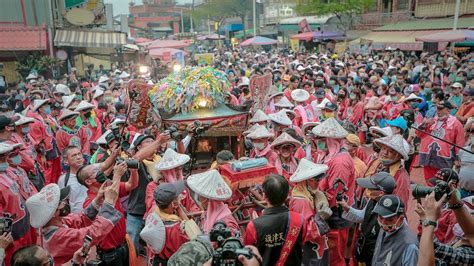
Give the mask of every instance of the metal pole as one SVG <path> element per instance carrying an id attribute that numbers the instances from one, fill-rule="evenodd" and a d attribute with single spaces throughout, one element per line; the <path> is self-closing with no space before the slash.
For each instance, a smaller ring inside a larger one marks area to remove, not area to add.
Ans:
<path id="1" fill-rule="evenodd" d="M 253 26 L 254 38 L 256 35 L 256 0 L 253 0 Z M 245 33 L 245 28 L 244 31 Z"/>
<path id="2" fill-rule="evenodd" d="M 430 136 L 436 139 L 446 143 L 454 147 L 469 153 L 472 154 L 474 154 L 472 151 L 465 149 L 465 148 L 458 145 L 452 142 L 448 141 L 436 136 L 431 134 L 416 127 L 412 126 L 410 127 L 422 133 Z"/>
<path id="3" fill-rule="evenodd" d="M 455 13 L 454 15 L 453 30 L 457 30 L 458 21 L 460 10 L 460 4 L 461 0 L 456 0 Z M 454 54 L 454 52 L 455 43 L 451 42 L 451 49 Z"/>
<path id="4" fill-rule="evenodd" d="M 183 12 L 182 9 L 180 13 L 181 19 L 181 33 L 185 32 L 184 31 L 184 21 L 183 16 Z"/>
<path id="5" fill-rule="evenodd" d="M 208 28 L 208 34 L 211 34 L 211 30 L 210 19 L 210 15 L 208 15 L 208 22 L 207 20 Z"/>

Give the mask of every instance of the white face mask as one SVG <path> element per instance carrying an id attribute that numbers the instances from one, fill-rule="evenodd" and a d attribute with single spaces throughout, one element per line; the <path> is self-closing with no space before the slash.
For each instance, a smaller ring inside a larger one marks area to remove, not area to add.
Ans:
<path id="1" fill-rule="evenodd" d="M 263 150 L 266 146 L 266 143 L 253 143 L 253 145 L 255 149 L 261 151 L 259 150 Z"/>

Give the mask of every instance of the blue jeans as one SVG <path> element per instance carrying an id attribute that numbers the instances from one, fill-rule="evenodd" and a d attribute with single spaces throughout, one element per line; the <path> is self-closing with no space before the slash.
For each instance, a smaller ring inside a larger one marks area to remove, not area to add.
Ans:
<path id="1" fill-rule="evenodd" d="M 127 214 L 126 223 L 126 227 L 127 233 L 130 237 L 133 242 L 136 251 L 138 256 L 140 250 L 139 243 L 140 236 L 139 235 L 144 224 L 144 221 L 142 216 L 138 216 L 129 214 Z"/>

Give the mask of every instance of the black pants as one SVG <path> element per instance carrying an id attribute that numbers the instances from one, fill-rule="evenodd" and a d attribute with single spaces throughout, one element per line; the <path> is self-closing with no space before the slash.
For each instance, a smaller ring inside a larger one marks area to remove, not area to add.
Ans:
<path id="1" fill-rule="evenodd" d="M 128 266 L 129 264 L 129 256 L 128 245 L 125 243 L 113 250 L 106 251 L 106 252 L 98 250 L 98 253 L 100 257 L 101 263 L 98 265 L 105 266 Z"/>

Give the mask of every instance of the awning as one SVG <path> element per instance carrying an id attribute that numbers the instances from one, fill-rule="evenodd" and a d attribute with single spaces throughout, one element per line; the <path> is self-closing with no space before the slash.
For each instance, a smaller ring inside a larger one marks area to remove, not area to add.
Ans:
<path id="1" fill-rule="evenodd" d="M 106 31 L 80 30 L 57 30 L 54 40 L 54 44 L 57 46 L 84 47 L 93 48 L 118 48 L 125 44 L 126 44 L 126 35 L 125 33 Z"/>
<path id="2" fill-rule="evenodd" d="M 408 50 L 419 51 L 423 50 L 423 42 L 419 42 L 414 39 L 421 36 L 440 31 L 373 31 L 361 37 L 350 42 L 351 45 L 356 45 L 361 43 L 361 40 L 367 41 L 371 41 L 373 49 L 377 50 L 381 50 L 385 49 L 389 47 L 392 49 Z M 440 50 L 444 50 L 445 45 L 441 45 L 437 48 Z"/>
<path id="3" fill-rule="evenodd" d="M 299 24 L 279 24 L 278 27 L 278 31 L 285 32 L 297 32 L 301 30 Z M 314 30 L 318 29 L 320 26 L 321 28 L 321 24 L 315 24 L 309 23 L 311 29 Z"/>
<path id="4" fill-rule="evenodd" d="M 226 32 L 231 32 L 243 30 L 243 25 L 241 24 L 226 24 L 228 25 L 221 26 L 219 29 L 219 34 L 221 34 L 225 35 Z"/>
<path id="5" fill-rule="evenodd" d="M 0 26 L 0 51 L 20 51 L 43 50 L 47 50 L 47 33 L 45 27 L 38 27 L 16 26 Z"/>

